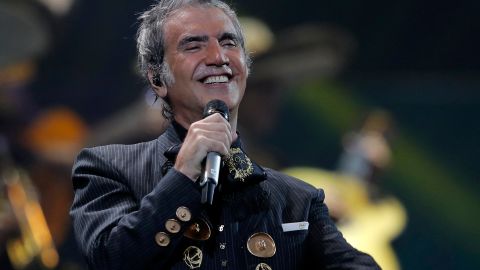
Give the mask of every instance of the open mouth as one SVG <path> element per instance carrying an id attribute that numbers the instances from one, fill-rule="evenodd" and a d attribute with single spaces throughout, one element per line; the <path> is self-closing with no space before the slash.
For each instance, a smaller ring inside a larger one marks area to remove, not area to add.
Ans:
<path id="1" fill-rule="evenodd" d="M 220 75 L 216 76 L 208 76 L 201 80 L 200 81 L 205 84 L 225 83 L 228 83 L 230 79 L 230 76 L 226 75 Z"/>

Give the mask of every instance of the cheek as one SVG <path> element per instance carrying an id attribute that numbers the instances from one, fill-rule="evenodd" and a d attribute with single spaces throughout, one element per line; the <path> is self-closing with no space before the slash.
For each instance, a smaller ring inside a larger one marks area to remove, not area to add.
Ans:
<path id="1" fill-rule="evenodd" d="M 242 64 L 244 68 L 244 72 L 246 77 L 248 77 L 250 75 L 250 71 L 249 64 L 247 61 L 247 59 L 250 59 L 245 55 L 246 54 L 242 52 Z"/>
<path id="2" fill-rule="evenodd" d="M 184 57 L 180 55 L 177 55 L 171 63 L 170 67 L 172 72 L 172 75 L 177 79 L 187 79 L 191 77 L 195 66 L 195 60 L 190 57 L 191 58 Z"/>
<path id="3" fill-rule="evenodd" d="M 248 75 L 247 72 L 246 58 L 242 50 L 237 50 L 239 51 L 231 52 L 231 54 L 227 56 L 229 57 L 231 63 L 240 76 L 245 77 Z"/>
<path id="4" fill-rule="evenodd" d="M 242 69 L 242 74 L 244 77 L 248 77 L 249 73 L 249 68 L 248 70 L 246 58 L 243 54 L 242 52 L 242 57 L 241 55 L 239 62 L 240 60 L 241 71 Z"/>
<path id="5" fill-rule="evenodd" d="M 249 71 L 246 64 L 245 57 L 241 57 L 238 64 L 239 76 L 238 86 L 240 91 L 239 96 L 240 94 L 240 98 L 242 98 L 244 94 L 246 86 L 246 82 L 249 74 L 248 75 Z"/>

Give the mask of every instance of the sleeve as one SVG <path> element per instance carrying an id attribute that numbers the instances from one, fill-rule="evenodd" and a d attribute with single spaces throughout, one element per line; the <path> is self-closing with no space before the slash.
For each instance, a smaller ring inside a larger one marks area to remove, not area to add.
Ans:
<path id="1" fill-rule="evenodd" d="M 188 224 L 181 224 L 181 230 L 176 234 L 166 232 L 165 223 L 168 219 L 176 218 L 176 210 L 181 206 L 186 207 L 192 216 L 198 215 L 202 209 L 200 203 L 200 192 L 196 186 L 189 178 L 172 168 L 158 183 L 153 190 L 139 202 L 133 195 L 129 186 L 125 184 L 118 170 L 110 163 L 103 159 L 100 152 L 93 149 L 87 149 L 80 153 L 73 169 L 72 177 L 75 195 L 70 213 L 73 220 L 74 228 L 77 240 L 88 263 L 90 269 L 145 269 L 152 268 L 163 269 L 165 265 L 169 263 L 168 259 L 182 241 L 184 231 Z M 158 245 L 155 239 L 158 232 L 165 232 L 169 239 L 168 245 L 162 246 Z"/>
<path id="2" fill-rule="evenodd" d="M 308 245 L 307 251 L 311 265 L 322 265 L 323 269 L 351 269 L 360 270 L 381 269 L 370 255 L 359 251 L 353 247 L 345 240 L 343 236 L 329 216 L 328 209 L 324 201 L 324 192 L 320 188 L 312 202 L 309 218 L 310 228 L 309 226 Z"/>

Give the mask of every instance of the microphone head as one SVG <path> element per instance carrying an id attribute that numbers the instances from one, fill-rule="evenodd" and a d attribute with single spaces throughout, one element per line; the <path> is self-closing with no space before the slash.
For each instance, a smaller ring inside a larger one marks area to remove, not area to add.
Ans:
<path id="1" fill-rule="evenodd" d="M 227 106 L 223 101 L 216 99 L 217 100 L 212 100 L 207 103 L 205 107 L 203 112 L 203 116 L 204 118 L 209 116 L 215 113 L 220 113 L 228 122 L 229 118 L 229 110 Z"/>

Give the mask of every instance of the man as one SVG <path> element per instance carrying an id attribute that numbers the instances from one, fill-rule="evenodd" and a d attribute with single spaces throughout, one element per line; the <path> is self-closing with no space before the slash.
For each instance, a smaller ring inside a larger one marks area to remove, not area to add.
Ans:
<path id="1" fill-rule="evenodd" d="M 244 46 L 244 38 L 235 13 L 221 1 L 167 0 L 158 3 L 142 15 L 137 41 L 141 68 L 155 92 L 165 102 L 164 115 L 172 120 L 172 125 L 157 140 L 133 145 L 113 145 L 87 149 L 81 152 L 73 169 L 75 196 L 71 211 L 77 236 L 91 269 L 300 269 L 308 267 L 318 269 L 379 269 L 371 257 L 356 250 L 347 244 L 328 216 L 323 192 L 303 182 L 255 164 L 243 151 L 236 128 L 238 111 L 246 86 L 249 62 Z M 203 161 L 209 152 L 216 152 L 223 156 L 224 163 L 212 205 L 201 203 L 202 188 L 199 183 Z M 217 99 L 223 101 L 229 109 L 229 122 L 218 113 L 203 117 L 203 110 L 208 102 Z"/>

